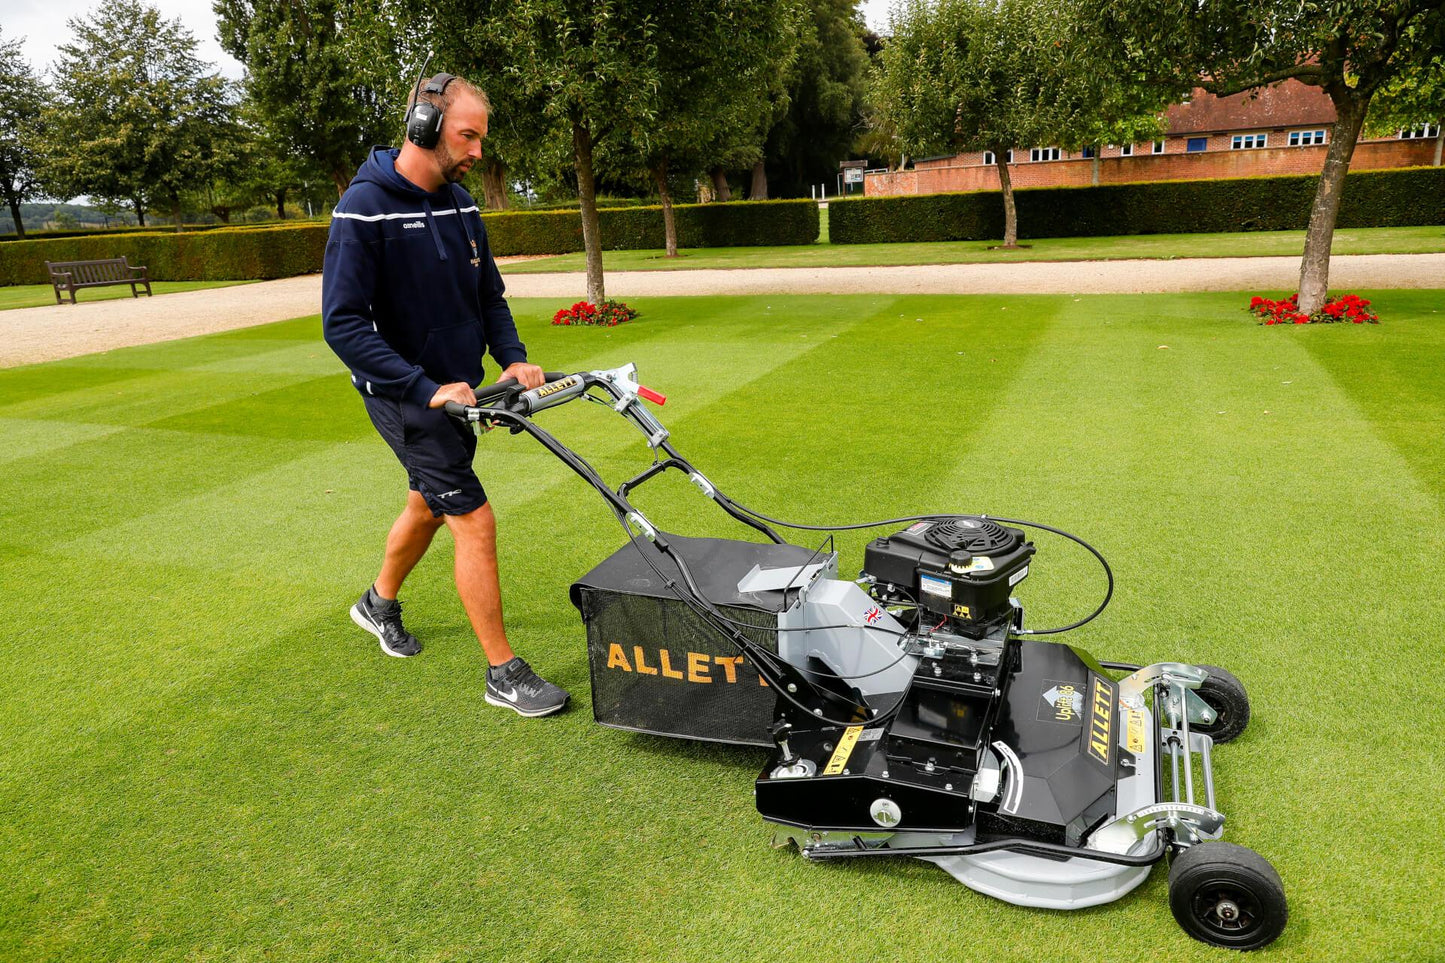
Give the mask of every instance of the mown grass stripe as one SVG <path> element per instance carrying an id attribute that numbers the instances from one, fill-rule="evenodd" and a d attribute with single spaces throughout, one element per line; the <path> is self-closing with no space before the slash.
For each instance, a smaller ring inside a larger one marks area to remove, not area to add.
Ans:
<path id="1" fill-rule="evenodd" d="M 10 612 L 0 695 L 0 865 L 0 957 L 7 959 L 438 959 L 492 956 L 504 932 L 510 959 L 619 959 L 752 959 L 909 958 L 920 946 L 983 947 L 998 958 L 1109 958 L 1125 943 L 1136 956 L 1201 961 L 1219 955 L 1181 935 L 1166 910 L 1162 871 L 1120 904 L 1069 914 L 1024 910 L 972 894 L 926 863 L 809 866 L 790 851 L 772 851 L 747 794 L 764 754 L 602 731 L 590 719 L 580 627 L 565 586 L 623 540 L 598 499 L 526 438 L 489 436 L 509 623 L 517 648 L 578 697 L 573 713 L 541 722 L 501 714 L 480 702 L 481 660 L 452 589 L 446 533 L 407 586 L 408 621 L 428 646 L 419 660 L 386 660 L 344 614 L 370 574 L 401 493 L 401 471 L 370 431 L 343 375 L 251 385 L 233 396 L 233 424 L 208 425 L 215 399 L 196 399 L 192 370 L 148 396 L 187 430 L 125 429 L 53 452 L 52 471 L 105 478 L 91 522 L 24 495 L 45 482 L 45 458 L 17 458 L 26 476 L 0 475 L 0 505 L 34 544 L 0 559 Z M 1229 837 L 1267 854 L 1285 874 L 1294 920 L 1273 954 L 1287 959 L 1428 958 L 1445 937 L 1426 890 L 1438 792 L 1427 718 L 1439 665 L 1441 510 L 1393 433 L 1408 421 L 1439 433 L 1445 411 L 1426 393 L 1405 391 L 1379 409 L 1353 403 L 1300 336 L 1249 325 L 1234 295 L 1182 298 L 819 298 L 778 319 L 779 299 L 659 299 L 635 330 L 550 330 L 541 309 L 524 317 L 524 337 L 547 368 L 640 362 L 644 378 L 674 396 L 662 413 L 682 449 L 727 490 L 766 512 L 829 518 L 936 507 L 1015 512 L 1068 526 L 1106 550 L 1121 575 L 1117 606 L 1074 639 L 1107 656 L 1216 658 L 1243 676 L 1258 700 L 1251 731 L 1216 755 Z M 1043 553 L 1020 591 L 1035 626 L 1091 605 L 1096 588 L 1085 558 L 1039 539 Z M 614 416 L 587 408 L 544 416 L 614 479 L 640 466 L 641 438 Z M 1386 387 L 1431 325 L 1424 307 L 1403 307 L 1377 342 L 1336 331 L 1341 369 L 1355 347 L 1379 352 L 1376 378 Z M 678 478 L 645 487 L 638 502 L 678 530 L 742 533 Z M 323 404 L 337 423 L 300 421 L 320 441 L 216 434 L 283 417 L 289 404 Z M 853 910 L 814 914 L 803 937 L 776 925 L 777 907 L 874 907 L 885 891 L 891 904 L 861 927 Z M 308 342 L 239 332 L 218 339 L 299 352 Z M 177 369 L 243 360 L 182 345 Z M 860 539 L 840 541 L 845 569 L 860 562 Z"/>

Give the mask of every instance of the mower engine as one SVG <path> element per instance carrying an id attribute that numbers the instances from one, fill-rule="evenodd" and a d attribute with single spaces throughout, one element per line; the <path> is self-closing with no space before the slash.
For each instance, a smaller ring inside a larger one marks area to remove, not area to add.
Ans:
<path id="1" fill-rule="evenodd" d="M 875 597 L 893 606 L 917 606 L 914 629 L 947 628 L 955 634 L 973 638 L 998 637 L 1012 624 L 1021 625 L 1021 611 L 1009 601 L 1012 588 L 1028 575 L 1028 564 L 1036 549 L 1020 529 L 1010 528 L 988 519 L 962 516 L 946 520 L 920 521 L 895 534 L 874 540 L 866 549 L 863 576 L 873 585 Z"/>

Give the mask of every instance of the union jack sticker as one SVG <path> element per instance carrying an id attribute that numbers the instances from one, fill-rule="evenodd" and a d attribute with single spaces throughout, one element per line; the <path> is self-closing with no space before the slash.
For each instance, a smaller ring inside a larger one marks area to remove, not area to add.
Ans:
<path id="1" fill-rule="evenodd" d="M 864 619 L 867 624 L 873 624 L 880 620 L 882 614 L 880 608 L 875 606 L 871 608 L 864 613 Z"/>

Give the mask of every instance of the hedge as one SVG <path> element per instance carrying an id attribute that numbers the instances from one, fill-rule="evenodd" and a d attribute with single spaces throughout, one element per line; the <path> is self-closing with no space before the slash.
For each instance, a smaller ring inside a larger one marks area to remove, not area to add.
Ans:
<path id="1" fill-rule="evenodd" d="M 116 232 L 102 235 L 15 241 L 0 246 L 0 285 L 46 283 L 45 262 L 127 257 L 132 264 L 145 265 L 154 280 L 227 280 L 280 278 L 320 271 L 329 227 L 327 223 L 247 228 L 238 227 L 202 232 Z M 810 200 L 675 206 L 680 245 L 684 247 L 755 246 L 813 243 L 819 234 L 818 207 Z M 580 214 L 574 211 L 486 213 L 484 219 L 495 255 L 564 253 L 583 250 Z M 664 247 L 661 207 L 610 208 L 599 212 L 605 250 Z"/>
<path id="2" fill-rule="evenodd" d="M 320 271 L 328 227 L 323 224 L 177 233 L 173 231 L 82 236 L 70 238 L 15 241 L 0 246 L 0 285 L 47 283 L 44 261 L 67 261 L 127 257 L 132 265 L 146 265 L 153 280 L 227 280 L 279 278 Z"/>
<path id="3" fill-rule="evenodd" d="M 680 247 L 684 248 L 813 244 L 821 230 L 817 205 L 810 200 L 748 201 L 719 204 L 685 204 L 673 206 Z M 493 252 L 499 256 L 522 254 L 560 254 L 583 250 L 580 211 L 513 211 L 483 215 Z M 604 250 L 659 249 L 665 245 L 662 208 L 651 206 L 609 208 L 598 211 Z"/>
<path id="4" fill-rule="evenodd" d="M 1149 182 L 1089 187 L 1032 188 L 1015 190 L 1020 238 L 1102 236 L 1141 234 L 1297 230 L 1306 228 L 1319 177 L 1306 175 L 1236 179 Z M 876 243 L 995 239 L 1003 236 L 1003 208 L 1000 191 L 846 199 L 830 201 L 830 240 L 834 243 Z M 1339 228 L 1445 225 L 1445 168 L 1420 167 L 1348 173 L 1337 224 Z"/>

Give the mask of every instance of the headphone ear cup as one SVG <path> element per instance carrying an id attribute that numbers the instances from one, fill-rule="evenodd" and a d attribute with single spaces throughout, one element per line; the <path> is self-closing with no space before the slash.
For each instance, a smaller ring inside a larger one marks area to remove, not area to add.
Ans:
<path id="1" fill-rule="evenodd" d="M 407 139 L 419 147 L 431 150 L 438 143 L 444 111 L 431 103 L 421 102 L 414 107 L 408 119 L 406 133 Z"/>

